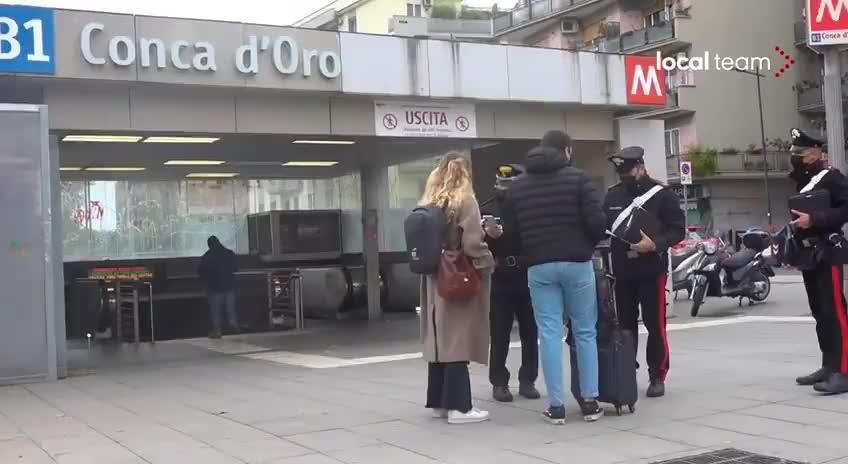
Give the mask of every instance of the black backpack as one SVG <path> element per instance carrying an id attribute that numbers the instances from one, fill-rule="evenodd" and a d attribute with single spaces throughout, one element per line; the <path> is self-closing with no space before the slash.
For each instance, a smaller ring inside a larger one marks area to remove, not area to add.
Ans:
<path id="1" fill-rule="evenodd" d="M 404 229 L 407 249 L 410 259 L 410 268 L 412 273 L 422 275 L 437 275 L 443 249 L 445 235 L 448 224 L 448 217 L 443 207 L 419 207 L 414 209 L 404 222 Z"/>

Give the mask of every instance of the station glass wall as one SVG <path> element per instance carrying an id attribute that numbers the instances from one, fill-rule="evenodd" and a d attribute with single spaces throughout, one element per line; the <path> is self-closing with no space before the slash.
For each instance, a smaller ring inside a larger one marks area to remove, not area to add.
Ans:
<path id="1" fill-rule="evenodd" d="M 332 179 L 302 180 L 227 180 L 135 181 L 129 180 L 107 181 L 62 181 L 62 208 L 65 261 L 196 256 L 203 254 L 207 250 L 206 239 L 211 235 L 217 235 L 225 245 L 242 254 L 248 253 L 246 215 L 272 210 L 338 209 L 361 215 L 360 181 L 358 173 Z"/>
<path id="2" fill-rule="evenodd" d="M 206 240 L 210 235 L 217 235 L 224 244 L 240 254 L 248 253 L 246 215 L 273 210 L 339 209 L 343 211 L 344 249 L 348 254 L 362 251 L 361 215 L 362 207 L 360 175 L 356 172 L 339 178 L 303 180 L 191 180 L 169 181 L 124 180 L 106 181 L 63 181 L 61 185 L 65 261 L 112 259 L 135 259 L 198 256 L 207 251 Z M 422 196 L 427 178 L 437 159 L 429 158 L 388 167 L 389 189 L 388 210 L 383 212 L 383 236 L 382 251 L 405 251 L 403 221 Z"/>

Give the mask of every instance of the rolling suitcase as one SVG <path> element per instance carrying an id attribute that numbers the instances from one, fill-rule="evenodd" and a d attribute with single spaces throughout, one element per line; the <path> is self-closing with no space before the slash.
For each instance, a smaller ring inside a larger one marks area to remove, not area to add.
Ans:
<path id="1" fill-rule="evenodd" d="M 615 280 L 612 276 L 608 247 L 599 247 L 594 259 L 598 302 L 598 342 L 599 402 L 612 404 L 619 416 L 623 407 L 627 406 L 632 414 L 635 410 L 635 405 L 638 399 L 638 391 L 636 370 L 637 362 L 635 335 L 632 331 L 621 328 L 619 324 L 615 306 L 614 289 Z M 570 349 L 571 379 L 571 391 L 578 403 L 583 403 L 580 388 L 577 355 L 572 333 L 569 328 L 568 341 Z"/>

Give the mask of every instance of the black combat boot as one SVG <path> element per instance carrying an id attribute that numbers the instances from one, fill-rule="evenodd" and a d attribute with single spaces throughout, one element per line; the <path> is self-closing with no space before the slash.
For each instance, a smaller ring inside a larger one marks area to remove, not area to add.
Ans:
<path id="1" fill-rule="evenodd" d="M 650 384 L 645 395 L 649 398 L 656 398 L 661 397 L 665 395 L 665 385 L 663 381 L 659 379 L 651 379 Z"/>
<path id="2" fill-rule="evenodd" d="M 496 401 L 501 402 L 512 402 L 514 398 L 512 394 L 507 386 L 493 386 L 493 397 Z"/>
<path id="3" fill-rule="evenodd" d="M 819 382 L 814 385 L 814 390 L 821 393 L 830 394 L 839 394 L 848 392 L 848 375 L 839 373 L 831 373 L 827 380 Z"/>
<path id="4" fill-rule="evenodd" d="M 828 367 L 823 367 L 810 374 L 796 378 L 797 384 L 803 386 L 813 386 L 817 383 L 825 381 L 830 377 L 831 371 Z"/>
<path id="5" fill-rule="evenodd" d="M 527 399 L 535 400 L 541 398 L 541 395 L 532 382 L 521 382 L 519 389 L 519 395 Z"/>

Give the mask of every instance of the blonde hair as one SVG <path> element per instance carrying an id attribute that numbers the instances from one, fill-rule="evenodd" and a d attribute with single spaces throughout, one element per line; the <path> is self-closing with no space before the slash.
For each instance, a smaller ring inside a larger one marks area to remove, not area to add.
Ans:
<path id="1" fill-rule="evenodd" d="M 449 215 L 454 216 L 460 208 L 463 201 L 467 198 L 474 198 L 471 176 L 471 166 L 470 161 L 458 152 L 450 152 L 444 156 L 430 174 L 427 180 L 425 191 L 419 203 L 420 206 L 443 206 L 447 208 Z"/>

